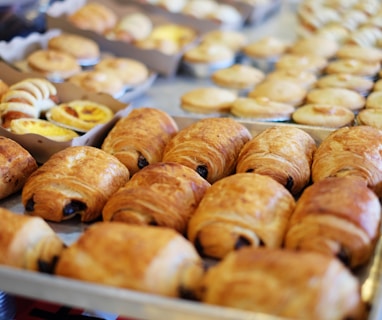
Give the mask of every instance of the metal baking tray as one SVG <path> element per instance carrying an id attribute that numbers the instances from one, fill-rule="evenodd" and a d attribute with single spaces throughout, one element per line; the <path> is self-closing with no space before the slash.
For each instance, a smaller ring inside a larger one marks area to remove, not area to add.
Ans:
<path id="1" fill-rule="evenodd" d="M 276 320 L 281 318 L 257 313 L 216 306 L 174 298 L 170 298 L 119 288 L 80 281 L 52 275 L 16 269 L 0 265 L 0 290 L 15 295 L 81 308 L 85 310 L 96 310 L 139 319 L 167 319 L 198 320 L 202 319 L 213 320 L 222 320 L 226 319 L 239 320 Z M 382 264 L 381 260 L 382 250 L 382 240 L 379 239 L 374 256 L 370 263 L 356 273 L 362 284 L 362 297 L 372 306 L 368 320 L 382 319 L 382 305 L 378 302 L 382 300 Z M 66 244 L 72 244 L 90 224 L 81 223 L 79 219 L 74 219 L 58 223 L 49 223 Z M 0 206 L 7 208 L 18 214 L 23 214 L 24 209 L 18 193 L 0 202 Z M 309 133 L 318 144 L 334 129 L 329 129 L 305 126 L 297 126 Z M 253 135 L 275 125 L 292 125 L 269 122 L 239 122 L 245 125 Z M 183 128 L 198 120 L 197 118 L 174 116 L 179 128 Z"/>

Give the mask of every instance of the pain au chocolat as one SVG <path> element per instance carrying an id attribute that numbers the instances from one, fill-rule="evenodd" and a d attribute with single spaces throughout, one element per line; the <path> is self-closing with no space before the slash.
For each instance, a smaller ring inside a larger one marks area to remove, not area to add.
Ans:
<path id="1" fill-rule="evenodd" d="M 65 245 L 51 227 L 41 218 L 18 214 L 4 208 L 0 208 L 0 217 L 1 221 L 0 228 L 0 264 L 22 269 L 51 273 L 57 259 L 64 249 Z"/>
<path id="2" fill-rule="evenodd" d="M 246 247 L 231 253 L 219 263 L 209 268 L 203 279 L 200 290 L 201 294 L 201 301 L 210 304 L 241 309 L 254 312 L 262 313 L 289 319 L 312 319 L 317 320 L 340 319 L 353 319 L 358 320 L 365 319 L 365 306 L 361 298 L 359 281 L 345 266 L 336 259 L 314 252 L 299 252 L 283 249 L 257 248 Z"/>
<path id="3" fill-rule="evenodd" d="M 172 297 L 187 296 L 192 293 L 198 284 L 203 273 L 203 262 L 191 243 L 176 231 L 169 228 L 131 225 L 119 222 L 98 222 L 86 229 L 79 239 L 67 248 L 61 255 L 54 270 L 56 275 L 82 280 Z"/>
<path id="4" fill-rule="evenodd" d="M 223 178 L 216 182 L 208 189 L 191 218 L 188 227 L 188 238 L 196 247 L 201 255 L 219 259 L 223 258 L 230 252 L 245 246 L 251 246 L 255 247 L 262 246 L 273 248 L 281 247 L 289 219 L 295 207 L 295 201 L 291 194 L 280 184 L 270 177 L 253 173 L 237 173 L 230 176 Z"/>
<path id="5" fill-rule="evenodd" d="M 205 118 L 193 123 L 187 127 L 180 130 L 178 134 L 174 136 L 166 146 L 163 157 L 163 162 L 177 162 L 187 166 L 198 172 L 204 178 L 209 182 L 212 183 L 234 172 L 237 158 L 242 147 L 251 138 L 251 134 L 245 126 L 231 118 Z"/>
<path id="6" fill-rule="evenodd" d="M 298 200 L 296 207 L 289 222 L 288 229 L 285 239 L 285 247 L 291 249 L 313 251 L 339 258 L 344 264 L 353 269 L 366 263 L 372 255 L 379 234 L 381 215 L 381 206 L 378 198 L 374 192 L 368 188 L 365 181 L 359 177 L 349 176 L 342 177 L 329 177 L 313 184 L 306 188 Z"/>
<path id="7" fill-rule="evenodd" d="M 315 140 L 306 132 L 301 129 L 291 126 L 275 126 L 262 131 L 245 144 L 239 155 L 236 168 L 236 172 L 251 172 L 266 175 L 271 177 L 284 186 L 296 197 L 310 181 L 311 173 L 311 166 L 316 146 Z"/>
<path id="8" fill-rule="evenodd" d="M 0 168 L 1 172 L 0 187 L 0 199 L 4 199 L 10 195 L 20 191 L 29 177 L 38 167 L 36 160 L 25 148 L 15 141 L 9 138 L 1 136 L 0 139 Z"/>
<path id="9" fill-rule="evenodd" d="M 105 205 L 103 211 L 103 219 L 106 221 L 119 221 L 132 224 L 147 225 L 154 225 L 172 228 L 185 235 L 188 222 L 206 191 L 210 187 L 209 183 L 196 172 L 190 168 L 178 163 L 168 163 L 156 163 L 147 166 L 132 176 L 128 182 L 114 194 L 109 199 Z"/>
<path id="10" fill-rule="evenodd" d="M 116 157 L 129 169 L 131 176 L 147 165 L 159 162 L 162 160 L 164 149 L 169 141 L 178 131 L 178 126 L 172 117 L 162 110 L 147 107 L 143 107 L 132 110 L 127 116 L 120 119 L 108 134 L 104 140 L 101 147 L 104 151 Z"/>
<path id="11" fill-rule="evenodd" d="M 129 178 L 129 171 L 117 158 L 97 148 L 89 146 L 71 146 L 54 154 L 29 177 L 22 191 L 22 203 L 25 209 L 25 213 L 35 216 L 39 216 L 47 220 L 59 222 L 73 217 L 78 214 L 83 222 L 86 222 L 94 220 L 101 216 L 103 207 L 110 196 L 126 183 Z"/>

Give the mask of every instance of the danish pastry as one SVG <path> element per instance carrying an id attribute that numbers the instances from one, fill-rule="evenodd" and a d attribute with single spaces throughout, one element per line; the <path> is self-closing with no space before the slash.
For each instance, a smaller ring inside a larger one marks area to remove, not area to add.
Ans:
<path id="1" fill-rule="evenodd" d="M 0 135 L 0 169 L 2 173 L 0 181 L 0 199 L 3 199 L 10 195 L 20 191 L 29 177 L 38 167 L 36 161 L 30 153 L 25 148 L 15 141 Z"/>
<path id="2" fill-rule="evenodd" d="M 360 294 L 360 285 L 358 279 L 341 263 L 337 259 L 313 252 L 296 252 L 288 250 L 265 248 L 251 248 L 247 247 L 231 253 L 221 262 L 209 269 L 202 281 L 201 290 L 201 300 L 205 303 L 241 309 L 291 319 L 313 319 L 317 320 L 338 319 L 365 319 L 365 307 Z"/>
<path id="3" fill-rule="evenodd" d="M 310 181 L 311 173 L 311 166 L 313 159 L 313 155 L 317 148 L 314 139 L 307 133 L 301 129 L 291 126 L 275 126 L 267 129 L 258 134 L 245 144 L 240 153 L 237 162 L 236 173 L 247 172 L 251 172 L 266 175 L 271 177 L 281 184 L 295 196 L 299 194 Z"/>
<path id="4" fill-rule="evenodd" d="M 174 119 L 165 112 L 154 108 L 143 107 L 134 109 L 125 117 L 121 118 L 115 125 L 107 135 L 103 142 L 101 147 L 104 151 L 113 155 L 119 159 L 129 170 L 130 174 L 133 175 L 145 166 L 161 161 L 163 156 L 164 148 L 170 140 L 178 131 L 178 127 Z"/>
<path id="5" fill-rule="evenodd" d="M 247 128 L 242 124 L 230 118 L 206 118 L 198 121 L 179 131 L 169 142 L 165 148 L 162 162 L 178 162 L 191 168 L 197 172 L 211 184 L 220 179 L 233 173 L 235 169 L 238 155 L 241 149 L 247 141 L 251 138 L 251 134 Z"/>
<path id="6" fill-rule="evenodd" d="M 369 187 L 373 189 L 380 197 L 382 194 L 380 189 L 382 185 L 382 158 L 380 146 L 382 142 L 382 131 L 373 127 L 361 125 L 361 126 L 346 127 L 335 130 L 326 137 L 317 148 L 313 158 L 312 167 L 312 181 L 316 182 L 329 177 L 338 176 L 357 176 L 363 178 Z"/>
<path id="7" fill-rule="evenodd" d="M 330 177 L 319 181 L 306 188 L 297 202 L 296 207 L 290 220 L 285 239 L 285 247 L 290 249 L 314 251 L 339 258 L 345 265 L 353 269 L 366 263 L 372 255 L 379 232 L 380 224 L 381 206 L 375 193 L 368 188 L 364 180 L 357 177 L 346 176 L 344 177 Z"/>
<path id="8" fill-rule="evenodd" d="M 0 217 L 1 221 L 0 228 L 0 264 L 6 265 L 17 268 L 48 273 L 52 273 L 55 263 L 65 247 L 64 243 L 47 223 L 41 217 L 34 217 L 18 214 L 4 208 L 0 208 Z"/>
<path id="9" fill-rule="evenodd" d="M 74 100 L 67 103 L 64 103 L 51 108 L 47 115 L 48 119 L 56 123 L 77 131 L 85 132 L 91 129 L 97 125 L 106 123 L 111 120 L 114 115 L 113 111 L 108 106 L 88 100 Z"/>
<path id="10" fill-rule="evenodd" d="M 191 218 L 188 227 L 188 238 L 195 246 L 201 255 L 219 259 L 223 258 L 230 252 L 245 246 L 264 246 L 272 248 L 281 247 L 289 219 L 294 209 L 295 201 L 291 194 L 280 184 L 268 176 L 246 173 L 238 173 L 218 180 L 208 189 Z"/>
<path id="11" fill-rule="evenodd" d="M 97 148 L 89 146 L 71 146 L 54 154 L 29 177 L 22 191 L 22 203 L 25 209 L 25 213 L 35 216 L 39 216 L 47 220 L 58 222 L 69 219 L 78 214 L 83 222 L 93 221 L 101 216 L 103 207 L 110 196 L 126 183 L 129 178 L 129 174 L 128 169 L 113 156 Z"/>
<path id="12" fill-rule="evenodd" d="M 147 226 L 139 226 L 116 222 L 99 222 L 89 227 L 80 237 L 77 241 L 67 248 L 61 255 L 55 269 L 56 275 L 125 288 L 172 297 L 179 297 L 194 291 L 203 274 L 202 261 L 193 246 L 181 235 L 172 229 Z"/>
<path id="13" fill-rule="evenodd" d="M 188 222 L 210 184 L 193 170 L 178 163 L 168 163 L 157 163 L 147 166 L 132 176 L 132 178 L 109 199 L 105 205 L 103 211 L 103 219 L 106 221 L 120 221 L 128 223 L 144 225 L 157 225 L 172 228 L 185 235 Z"/>

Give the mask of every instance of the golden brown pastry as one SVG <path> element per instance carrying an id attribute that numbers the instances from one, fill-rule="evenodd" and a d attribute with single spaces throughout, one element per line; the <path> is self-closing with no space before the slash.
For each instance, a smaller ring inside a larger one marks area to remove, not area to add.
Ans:
<path id="1" fill-rule="evenodd" d="M 88 30 L 98 33 L 103 34 L 112 29 L 116 24 L 118 19 L 116 14 L 110 9 L 107 6 L 100 3 L 87 3 L 70 15 L 68 17 L 68 21 L 70 22 L 79 29 Z"/>
<path id="2" fill-rule="evenodd" d="M 202 281 L 202 301 L 209 304 L 231 307 L 291 319 L 306 319 L 317 320 L 340 319 L 364 319 L 365 313 L 365 307 L 360 295 L 360 285 L 358 279 L 341 263 L 337 259 L 313 252 L 296 252 L 289 250 L 262 248 L 242 248 L 241 250 L 230 253 L 223 261 L 208 270 Z"/>
<path id="3" fill-rule="evenodd" d="M 57 236 L 53 229 L 40 217 L 33 217 L 15 213 L 4 208 L 0 208 L 0 218 L 1 222 L 0 227 L 0 264 L 22 269 L 51 273 L 55 263 L 63 250 L 65 246 L 61 239 Z"/>
<path id="4" fill-rule="evenodd" d="M 197 172 L 210 183 L 212 183 L 230 174 L 235 170 L 237 157 L 242 147 L 251 137 L 249 130 L 242 124 L 230 118 L 205 118 L 198 121 L 179 131 L 177 135 L 171 139 L 164 151 L 163 162 L 178 162 L 191 168 Z"/>
<path id="5" fill-rule="evenodd" d="M 382 153 L 381 149 L 382 139 L 382 131 L 374 127 L 361 125 L 362 126 L 346 127 L 337 129 L 324 139 L 318 147 L 314 155 L 312 165 L 312 181 L 316 182 L 329 177 L 338 176 L 357 176 L 363 178 L 369 187 L 376 191 L 379 196 L 381 196 L 382 176 Z"/>
<path id="6" fill-rule="evenodd" d="M 21 190 L 29 176 L 37 169 L 37 165 L 36 161 L 30 153 L 25 148 L 15 141 L 4 136 L 0 136 L 0 168 L 1 172 L 0 187 L 0 199 L 2 199 Z"/>
<path id="7" fill-rule="evenodd" d="M 146 226 L 139 226 L 116 222 L 98 222 L 86 230 L 79 239 L 65 250 L 60 257 L 55 270 L 56 275 L 120 287 L 172 297 L 179 297 L 192 292 L 198 284 L 203 273 L 202 262 L 194 247 L 182 236 L 172 229 Z"/>
<path id="8" fill-rule="evenodd" d="M 147 166 L 132 176 L 125 186 L 121 188 L 113 195 L 108 200 L 103 209 L 103 219 L 106 221 L 119 221 L 132 224 L 147 225 L 157 225 L 172 228 L 185 235 L 188 222 L 206 191 L 211 185 L 197 173 L 190 168 L 178 163 L 168 163 L 156 163 Z"/>
<path id="9" fill-rule="evenodd" d="M 119 159 L 129 170 L 131 176 L 144 167 L 162 160 L 164 149 L 169 141 L 178 131 L 178 126 L 172 117 L 162 110 L 146 107 L 133 109 L 126 117 L 121 118 L 107 135 L 103 142 L 101 147 L 104 151 L 113 155 Z"/>
<path id="10" fill-rule="evenodd" d="M 101 216 L 103 207 L 110 196 L 126 183 L 129 178 L 129 173 L 127 168 L 115 157 L 97 148 L 89 146 L 71 146 L 54 154 L 30 176 L 22 191 L 22 203 L 25 209 L 25 213 L 35 216 L 39 216 L 47 220 L 59 222 L 73 217 L 78 214 L 83 222 L 91 221 Z"/>
<path id="11" fill-rule="evenodd" d="M 295 196 L 299 194 L 310 181 L 312 160 L 316 148 L 316 144 L 313 138 L 307 133 L 301 129 L 291 126 L 275 126 L 267 129 L 253 137 L 242 149 L 239 155 L 236 168 L 236 172 L 251 172 L 266 175 L 271 177 L 281 184 Z"/>
<path id="12" fill-rule="evenodd" d="M 2 96 L 9 88 L 9 87 L 8 83 L 1 79 L 0 80 L 0 102 L 2 98 Z"/>
<path id="13" fill-rule="evenodd" d="M 381 216 L 381 206 L 378 198 L 374 192 L 368 188 L 365 181 L 359 177 L 345 176 L 343 177 L 330 177 L 319 181 L 306 188 L 299 199 L 288 226 L 288 230 L 285 239 L 285 247 L 290 249 L 314 251 L 339 258 L 347 267 L 354 268 L 366 263 L 372 255 L 379 232 Z"/>
<path id="14" fill-rule="evenodd" d="M 246 173 L 237 173 L 215 182 L 206 192 L 198 207 L 191 218 L 188 227 L 188 238 L 195 246 L 201 255 L 219 259 L 223 258 L 230 252 L 245 246 L 264 246 L 272 248 L 277 248 L 281 246 L 284 238 L 288 220 L 294 209 L 295 201 L 291 194 L 280 184 L 268 176 Z"/>

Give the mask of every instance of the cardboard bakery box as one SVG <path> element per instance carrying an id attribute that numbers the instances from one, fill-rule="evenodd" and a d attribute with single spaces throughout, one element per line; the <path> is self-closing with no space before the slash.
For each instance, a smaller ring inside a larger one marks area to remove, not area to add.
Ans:
<path id="1" fill-rule="evenodd" d="M 110 40 L 105 36 L 92 31 L 79 29 L 68 21 L 67 17 L 88 2 L 97 2 L 105 5 L 115 13 L 119 19 L 130 13 L 135 12 L 143 12 L 143 7 L 135 5 L 129 5 L 114 1 L 91 0 L 92 1 L 76 0 L 66 0 L 61 2 L 56 2 L 47 10 L 46 17 L 47 29 L 57 29 L 91 38 L 98 43 L 102 51 L 109 52 L 117 56 L 123 56 L 135 59 L 142 62 L 155 72 L 168 77 L 176 75 L 183 53 L 194 44 L 192 42 L 185 46 L 176 54 L 166 54 L 158 50 L 140 48 L 131 43 L 115 40 Z M 151 12 L 144 12 L 152 21 L 154 26 L 169 23 L 177 24 L 191 28 L 196 31 L 195 43 L 199 41 L 199 36 L 217 27 L 208 26 L 201 24 L 195 24 L 189 20 L 180 20 L 173 17 L 166 16 Z"/>
<path id="2" fill-rule="evenodd" d="M 132 109 L 132 107 L 113 98 L 109 95 L 105 94 L 99 94 L 86 92 L 69 83 L 53 83 L 57 90 L 58 97 L 61 102 L 67 102 L 79 99 L 93 101 L 108 106 L 114 112 L 114 116 L 110 121 L 105 124 L 96 126 L 84 134 L 69 141 L 63 142 L 54 141 L 43 136 L 35 134 L 15 134 L 0 126 L 0 135 L 10 138 L 17 142 L 30 152 L 38 163 L 43 163 L 53 154 L 67 147 L 72 146 L 86 145 L 93 146 L 100 146 L 106 135 L 114 125 L 118 119 L 129 114 Z M 0 61 L 0 77 L 6 84 L 11 85 L 25 79 L 34 77 L 41 78 L 42 76 L 36 73 L 31 73 L 21 72 L 17 70 L 12 66 L 3 61 Z"/>
<path id="3" fill-rule="evenodd" d="M 27 56 L 37 50 L 47 48 L 47 44 L 49 39 L 62 33 L 62 30 L 56 29 L 51 29 L 44 33 L 33 33 L 25 37 L 16 37 L 9 41 L 0 41 L 0 58 L 12 65 L 21 71 L 28 72 L 32 72 L 27 63 Z M 149 75 L 146 80 L 138 85 L 127 88 L 115 95 L 114 98 L 124 103 L 128 103 L 145 93 L 154 83 L 158 75 L 157 73 L 149 69 Z M 101 58 L 108 56 L 114 56 L 107 52 L 101 52 Z M 89 70 L 91 67 L 83 65 L 82 70 Z M 60 82 L 63 80 L 57 79 L 49 79 L 52 81 L 56 82 Z"/>

